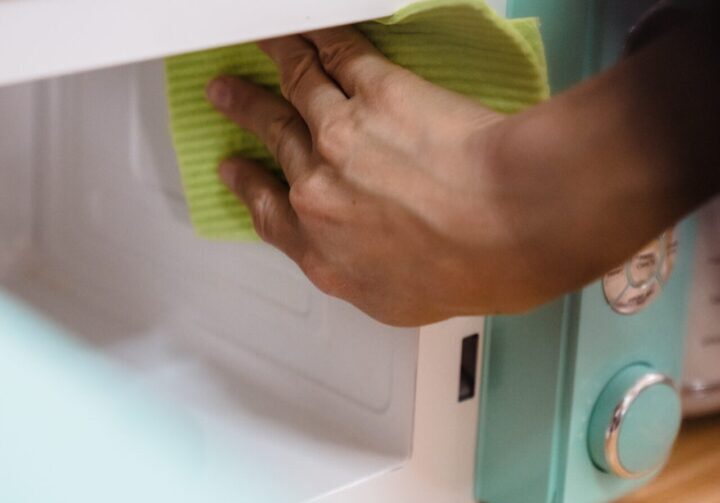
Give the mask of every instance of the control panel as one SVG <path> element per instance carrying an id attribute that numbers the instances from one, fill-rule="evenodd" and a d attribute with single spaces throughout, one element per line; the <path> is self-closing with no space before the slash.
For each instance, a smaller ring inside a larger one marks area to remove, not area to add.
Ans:
<path id="1" fill-rule="evenodd" d="M 495 316 L 486 322 L 476 473 L 476 498 L 486 503 L 525 503 L 530 500 L 545 503 L 594 503 L 614 500 L 651 479 L 666 460 L 678 431 L 681 418 L 680 382 L 687 321 L 688 294 L 690 290 L 695 229 L 693 219 L 680 224 L 672 237 L 673 273 L 667 277 L 653 299 L 631 313 L 621 313 L 609 303 L 602 280 L 522 316 Z M 653 280 L 660 284 L 658 262 Z M 627 273 L 634 259 L 622 267 Z M 668 242 L 667 235 L 658 242 Z"/>
<path id="2" fill-rule="evenodd" d="M 476 499 L 486 503 L 593 503 L 611 501 L 648 482 L 664 464 L 677 435 L 681 418 L 680 387 L 696 230 L 692 218 L 663 233 L 626 262 L 609 271 L 600 281 L 523 315 L 492 317 L 486 321 L 476 469 Z M 556 93 L 615 62 L 621 56 L 626 32 L 652 1 L 607 0 L 598 2 L 570 2 L 562 0 L 508 0 L 508 13 L 510 17 L 540 16 L 552 89 Z"/>

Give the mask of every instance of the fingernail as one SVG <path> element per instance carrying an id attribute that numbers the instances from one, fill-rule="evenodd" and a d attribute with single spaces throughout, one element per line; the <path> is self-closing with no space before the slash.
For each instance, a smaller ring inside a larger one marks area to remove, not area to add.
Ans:
<path id="1" fill-rule="evenodd" d="M 232 92 L 228 84 L 220 78 L 212 81 L 208 84 L 206 91 L 207 98 L 219 109 L 229 109 L 232 103 Z"/>
<path id="2" fill-rule="evenodd" d="M 234 188 L 237 169 L 234 163 L 230 161 L 223 161 L 219 167 L 219 176 L 222 182 L 229 187 Z"/>

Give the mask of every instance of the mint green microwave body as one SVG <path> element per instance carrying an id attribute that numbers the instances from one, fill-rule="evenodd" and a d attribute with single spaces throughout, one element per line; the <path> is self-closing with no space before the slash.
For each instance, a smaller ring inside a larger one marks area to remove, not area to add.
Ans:
<path id="1" fill-rule="evenodd" d="M 610 308 L 601 281 L 525 315 L 488 318 L 485 333 L 484 370 L 479 427 L 476 495 L 479 501 L 503 503 L 600 503 L 618 498 L 652 479 L 662 466 L 678 430 L 681 412 L 678 388 L 681 377 L 695 236 L 695 223 L 690 219 L 678 225 L 678 255 L 673 273 L 656 300 L 634 314 L 621 314 Z M 509 0 L 508 16 L 539 16 L 547 54 L 552 89 L 556 94 L 612 64 L 622 56 L 624 40 L 630 28 L 654 2 L 534 0 Z M 616 441 L 617 454 L 639 470 L 635 471 L 609 466 L 605 457 L 610 441 L 609 428 L 619 405 L 633 387 L 645 389 L 627 415 Z M 643 381 L 660 385 L 643 388 Z"/>

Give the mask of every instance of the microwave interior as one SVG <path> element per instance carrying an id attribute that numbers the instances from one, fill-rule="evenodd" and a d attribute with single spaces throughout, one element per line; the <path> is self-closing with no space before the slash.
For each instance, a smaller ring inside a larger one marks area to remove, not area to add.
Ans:
<path id="1" fill-rule="evenodd" d="M 239 474 L 259 485 L 281 487 L 284 501 L 308 500 L 398 467 L 410 456 L 419 329 L 398 329 L 379 324 L 346 303 L 327 297 L 314 288 L 291 261 L 270 247 L 259 243 L 214 242 L 196 238 L 189 222 L 168 129 L 162 61 L 153 61 L 1 88 L 0 91 L 0 294 L 18 301 L 63 330 L 76 344 L 92 350 L 117 372 L 177 407 L 203 445 L 218 445 L 229 452 Z"/>

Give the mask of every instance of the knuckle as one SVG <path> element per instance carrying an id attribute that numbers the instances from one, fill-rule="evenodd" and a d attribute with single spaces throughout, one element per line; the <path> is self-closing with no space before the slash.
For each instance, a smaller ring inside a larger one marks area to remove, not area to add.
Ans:
<path id="1" fill-rule="evenodd" d="M 281 137 L 277 142 L 275 147 L 273 151 L 273 154 L 276 160 L 281 167 L 287 167 L 288 161 L 291 157 L 291 137 L 288 135 Z"/>
<path id="2" fill-rule="evenodd" d="M 398 70 L 383 74 L 375 78 L 374 87 L 378 90 L 374 95 L 379 102 L 381 106 L 397 106 L 397 104 L 407 100 L 407 77 L 404 71 Z"/>
<path id="3" fill-rule="evenodd" d="M 336 35 L 329 38 L 321 48 L 318 53 L 322 66 L 331 72 L 341 71 L 341 69 L 355 59 L 359 54 L 356 45 L 340 35 Z"/>
<path id="4" fill-rule="evenodd" d="M 290 204 L 298 215 L 302 217 L 307 213 L 312 204 L 312 197 L 306 192 L 308 192 L 303 181 L 298 180 L 290 186 L 289 193 L 289 200 Z"/>
<path id="5" fill-rule="evenodd" d="M 275 231 L 273 224 L 276 211 L 276 204 L 272 194 L 266 190 L 260 190 L 252 194 L 248 199 L 247 205 L 250 210 L 255 230 L 262 240 L 268 242 L 272 242 L 276 236 L 274 235 Z"/>
<path id="6" fill-rule="evenodd" d="M 314 217 L 321 216 L 323 209 L 321 203 L 325 183 L 322 179 L 322 175 L 315 173 L 295 181 L 290 188 L 289 195 L 289 200 L 291 205 L 299 216 L 306 217 Z"/>
<path id="7" fill-rule="evenodd" d="M 303 82 L 312 70 L 315 63 L 315 57 L 313 53 L 306 51 L 293 56 L 289 60 L 289 64 L 282 78 L 281 89 L 282 95 L 292 103 L 298 98 L 298 93 Z"/>
<path id="8" fill-rule="evenodd" d="M 318 258 L 313 254 L 306 254 L 301 263 L 300 266 L 304 273 L 318 289 L 327 295 L 334 296 L 341 296 L 343 281 L 341 275 L 324 261 Z"/>
<path id="9" fill-rule="evenodd" d="M 361 119 L 356 111 L 352 110 L 348 113 L 347 111 L 327 113 L 318 126 L 315 144 L 316 149 L 320 156 L 332 160 L 337 160 L 347 151 L 361 126 Z"/>
<path id="10" fill-rule="evenodd" d="M 282 114 L 270 120 L 267 127 L 267 139 L 266 143 L 279 162 L 279 154 L 284 151 L 292 131 L 298 126 L 298 116 L 295 114 Z"/>

